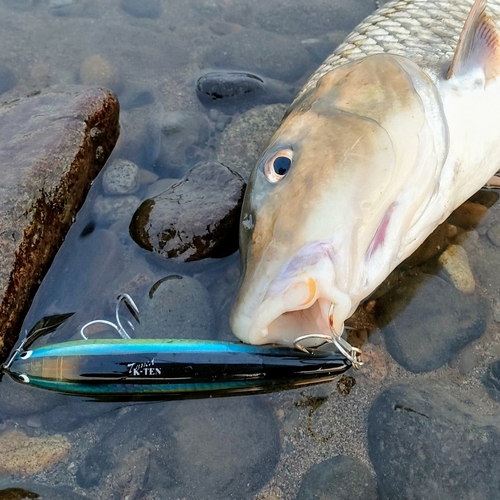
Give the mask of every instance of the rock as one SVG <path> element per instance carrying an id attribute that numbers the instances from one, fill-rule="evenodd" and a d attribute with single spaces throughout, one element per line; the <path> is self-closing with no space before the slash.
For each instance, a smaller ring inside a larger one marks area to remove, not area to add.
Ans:
<path id="1" fill-rule="evenodd" d="M 188 170 L 206 156 L 205 147 L 211 132 L 211 124 L 206 115 L 194 112 L 171 112 L 162 115 L 150 126 L 153 139 L 157 144 L 155 148 L 158 152 L 155 163 L 156 170 L 164 177 L 182 178 Z"/>
<path id="2" fill-rule="evenodd" d="M 138 338 L 170 338 L 193 339 L 209 339 L 214 337 L 214 328 L 213 308 L 209 294 L 202 284 L 194 278 L 175 274 L 167 276 L 153 285 L 149 293 L 149 299 L 141 308 L 141 323 L 136 328 L 134 335 Z"/>
<path id="3" fill-rule="evenodd" d="M 439 262 L 448 274 L 452 282 L 459 291 L 466 293 L 472 293 L 475 289 L 475 280 L 469 265 L 466 251 L 459 245 L 451 245 L 439 256 Z"/>
<path id="4" fill-rule="evenodd" d="M 100 18 L 100 11 L 96 0 L 50 0 L 49 5 L 49 11 L 56 16 L 74 17 L 93 18 Z"/>
<path id="5" fill-rule="evenodd" d="M 99 89 L 79 90 L 71 92 L 47 93 L 19 100 L 0 106 L 0 169 L 2 180 L 0 191 L 0 357 L 5 356 L 16 340 L 21 327 L 20 321 L 27 310 L 33 296 L 64 238 L 94 178 L 103 166 L 118 137 L 118 104 L 112 93 Z"/>
<path id="6" fill-rule="evenodd" d="M 368 443 L 369 455 L 378 479 L 380 500 L 424 499 L 429 500 L 454 500 L 459 498 L 491 500 L 497 499 L 500 488 L 500 427 L 497 408 L 492 412 L 490 406 L 471 391 L 463 391 L 450 383 L 427 379 L 419 383 L 395 385 L 383 392 L 374 403 L 368 415 Z"/>
<path id="7" fill-rule="evenodd" d="M 293 82 L 302 76 L 309 69 L 310 59 L 307 50 L 298 42 L 292 38 L 262 30 L 250 30 L 246 29 L 217 39 L 203 57 L 202 66 L 207 67 L 248 71 L 257 73 L 267 77 L 288 82 Z"/>
<path id="8" fill-rule="evenodd" d="M 139 167 L 134 163 L 125 159 L 120 158 L 116 158 L 106 166 L 102 179 L 104 191 L 108 194 L 113 195 L 121 195 L 133 193 L 139 188 Z"/>
<path id="9" fill-rule="evenodd" d="M 488 212 L 488 208 L 481 204 L 468 201 L 457 208 L 450 216 L 447 220 L 449 223 L 467 230 L 473 229 L 477 227 L 481 220 L 486 214 Z"/>
<path id="10" fill-rule="evenodd" d="M 180 181 L 159 195 L 143 202 L 132 218 L 130 226 L 130 235 L 139 246 L 168 258 L 177 258 L 183 261 L 192 261 L 210 257 L 216 258 L 229 255 L 237 250 L 239 218 L 245 185 L 243 179 L 233 170 L 217 162 L 199 163 Z"/>
<path id="11" fill-rule="evenodd" d="M 405 280 L 377 301 L 377 318 L 386 342 L 387 350 L 395 360 L 407 370 L 416 373 L 434 370 L 448 363 L 467 345 L 482 335 L 486 329 L 489 307 L 486 299 L 475 295 L 462 293 L 446 281 L 436 276 L 420 275 Z"/>
<path id="12" fill-rule="evenodd" d="M 129 219 L 141 203 L 138 197 L 130 195 L 131 196 L 97 196 L 94 203 L 93 214 L 102 222 L 112 223 L 125 218 Z"/>
<path id="13" fill-rule="evenodd" d="M 372 13 L 374 7 L 373 3 L 360 0 L 355 0 L 347 4 L 340 2 L 333 2 L 329 0 L 295 0 L 291 2 L 287 0 L 278 0 L 271 3 L 261 3 L 255 14 L 255 21 L 256 25 L 271 32 L 286 35 L 295 34 L 314 36 L 336 30 L 351 30 L 368 15 Z"/>
<path id="14" fill-rule="evenodd" d="M 483 382 L 488 391 L 489 395 L 495 400 L 500 401 L 500 360 L 497 360 L 489 365 L 487 370 L 483 378 Z"/>
<path id="15" fill-rule="evenodd" d="M 238 109 L 245 105 L 269 104 L 282 102 L 290 104 L 293 99 L 293 94 L 278 81 L 267 79 L 248 73 L 232 71 L 220 71 L 216 72 L 209 72 L 203 75 L 197 80 L 196 87 L 196 92 L 200 101 L 207 106 L 238 107 Z"/>
<path id="16" fill-rule="evenodd" d="M 148 494 L 160 498 L 202 498 L 207 500 L 226 498 L 248 498 L 269 480 L 279 459 L 280 449 L 279 433 L 273 412 L 261 398 L 238 398 L 192 401 L 172 402 L 168 405 L 143 405 L 131 407 L 118 418 L 106 436 L 92 447 L 79 467 L 76 476 L 78 485 L 85 488 L 98 486 L 103 498 L 116 499 L 127 498 L 146 498 Z"/>
<path id="17" fill-rule="evenodd" d="M 30 475 L 36 474 L 49 469 L 59 462 L 65 459 L 71 449 L 71 445 L 68 439 L 61 435 L 57 435 L 42 437 L 30 437 L 20 431 L 13 430 L 3 433 L 0 437 L 0 470 L 11 474 Z"/>
<path id="18" fill-rule="evenodd" d="M 240 115 L 235 116 L 223 132 L 220 137 L 217 149 L 217 157 L 218 161 L 236 168 L 247 181 L 256 163 L 281 121 L 286 110 L 286 106 L 281 104 L 268 106 L 256 107 Z"/>
<path id="19" fill-rule="evenodd" d="M 17 78 L 9 67 L 4 64 L 0 63 L 0 95 L 14 88 L 17 83 Z"/>
<path id="20" fill-rule="evenodd" d="M 124 11 L 132 16 L 139 18 L 145 18 L 156 19 L 160 16 L 162 11 L 161 4 L 160 0 L 120 0 L 120 6 Z"/>
<path id="21" fill-rule="evenodd" d="M 116 91 L 120 89 L 121 85 L 118 71 L 112 63 L 99 54 L 95 54 L 85 58 L 80 68 L 80 81 L 83 85 L 94 86 L 102 86 Z"/>
<path id="22" fill-rule="evenodd" d="M 377 486 L 376 481 L 372 473 L 368 467 L 358 460 L 347 456 L 338 455 L 311 467 L 306 473 L 302 481 L 296 500 L 306 500 L 327 499 L 329 498 L 337 500 L 377 500 Z"/>

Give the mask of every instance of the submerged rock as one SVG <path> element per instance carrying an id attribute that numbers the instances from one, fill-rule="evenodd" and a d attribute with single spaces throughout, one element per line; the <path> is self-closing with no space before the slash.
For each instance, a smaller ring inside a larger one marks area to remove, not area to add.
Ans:
<path id="1" fill-rule="evenodd" d="M 399 286 L 380 298 L 377 304 L 377 316 L 389 352 L 394 359 L 407 370 L 417 373 L 434 370 L 448 363 L 466 346 L 485 332 L 489 309 L 487 300 L 479 296 L 460 292 L 450 283 L 436 276 L 420 275 L 403 281 Z"/>
<path id="2" fill-rule="evenodd" d="M 308 500 L 325 499 L 329 498 L 337 500 L 377 500 L 377 485 L 373 474 L 368 467 L 358 460 L 347 456 L 339 455 L 311 467 L 306 473 L 302 481 L 299 491 L 295 500 Z"/>
<path id="3" fill-rule="evenodd" d="M 130 235 L 139 246 L 168 258 L 177 258 L 183 261 L 193 261 L 209 257 L 223 257 L 237 251 L 239 219 L 245 184 L 241 176 L 231 169 L 217 162 L 199 163 L 180 181 L 156 197 L 144 201 L 133 216 L 130 226 Z"/>
<path id="4" fill-rule="evenodd" d="M 370 410 L 368 418 L 368 445 L 370 458 L 377 475 L 381 500 L 405 500 L 410 499 L 447 500 L 480 498 L 484 500 L 497 500 L 500 489 L 500 425 L 497 408 L 492 412 L 489 404 L 470 391 L 461 391 L 456 385 L 426 379 L 420 383 L 391 386 L 378 397 Z"/>
<path id="5" fill-rule="evenodd" d="M 280 103 L 278 102 L 289 103 L 293 100 L 293 95 L 284 85 L 277 81 L 262 78 L 251 73 L 231 71 L 213 71 L 203 75 L 197 80 L 196 87 L 196 92 L 200 101 L 207 106 L 215 106 L 228 107 L 235 106 Z"/>
<path id="6" fill-rule="evenodd" d="M 251 30 L 247 29 L 217 39 L 214 44 L 205 54 L 202 63 L 203 67 L 226 68 L 254 72 L 268 77 L 287 82 L 293 82 L 302 76 L 308 68 L 310 63 L 309 53 L 299 42 L 290 37 L 261 30 Z"/>
<path id="7" fill-rule="evenodd" d="M 280 123 L 286 110 L 286 105 L 280 104 L 267 106 L 259 106 L 239 115 L 234 116 L 230 124 L 225 128 L 220 137 L 217 149 L 217 159 L 221 162 L 236 168 L 247 181 L 252 170 L 267 144 Z"/>
<path id="8" fill-rule="evenodd" d="M 140 171 L 138 166 L 134 163 L 126 159 L 116 158 L 105 168 L 102 179 L 104 191 L 108 194 L 113 195 L 122 195 L 132 193 L 138 190 L 140 179 Z"/>
<path id="9" fill-rule="evenodd" d="M 36 474 L 49 469 L 57 463 L 64 459 L 71 449 L 71 445 L 68 439 L 61 435 L 57 435 L 41 437 L 30 437 L 20 431 L 13 430 L 3 433 L 0 437 L 0 470 L 13 474 L 28 475 Z"/>
<path id="10" fill-rule="evenodd" d="M 105 436 L 91 448 L 79 467 L 76 476 L 78 485 L 85 488 L 98 486 L 103 498 L 122 500 L 122 491 L 127 491 L 129 498 L 145 498 L 148 493 L 158 498 L 202 498 L 206 500 L 232 498 L 249 498 L 270 479 L 278 462 L 280 454 L 280 439 L 275 417 L 272 409 L 261 398 L 229 398 L 192 401 L 171 402 L 167 405 L 145 405 L 133 406 L 116 418 L 113 426 Z"/>
<path id="11" fill-rule="evenodd" d="M 79 90 L 44 94 L 18 100 L 0 106 L 0 173 L 3 180 L 0 189 L 0 357 L 6 354 L 16 339 L 21 326 L 20 321 L 73 221 L 76 213 L 83 201 L 92 181 L 104 164 L 118 138 L 118 102 L 112 94 L 100 89 Z"/>

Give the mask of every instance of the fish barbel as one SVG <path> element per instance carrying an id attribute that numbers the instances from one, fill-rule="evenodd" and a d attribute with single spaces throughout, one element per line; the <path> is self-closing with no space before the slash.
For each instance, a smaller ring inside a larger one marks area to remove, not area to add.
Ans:
<path id="1" fill-rule="evenodd" d="M 500 167 L 500 41 L 497 29 L 500 21 L 500 0 L 469 0 L 401 0 L 388 3 L 362 22 L 346 39 L 309 80 L 293 102 L 250 177 L 241 214 L 240 248 L 243 265 L 242 283 L 231 316 L 231 328 L 238 338 L 252 344 L 278 343 L 289 344 L 305 333 L 328 335 L 335 338 L 342 334 L 344 322 L 401 261 L 408 257 L 449 214 L 488 181 Z"/>

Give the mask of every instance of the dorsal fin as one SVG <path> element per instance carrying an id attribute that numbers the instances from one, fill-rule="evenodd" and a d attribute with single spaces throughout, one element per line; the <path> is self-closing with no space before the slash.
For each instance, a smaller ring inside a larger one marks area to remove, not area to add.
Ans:
<path id="1" fill-rule="evenodd" d="M 479 68 L 483 69 L 487 81 L 494 78 L 500 74 L 500 38 L 498 32 L 494 23 L 485 11 L 487 0 L 475 0 L 473 5 L 462 30 L 452 62 L 447 74 L 448 79 L 454 76 L 462 76 L 474 69 Z"/>

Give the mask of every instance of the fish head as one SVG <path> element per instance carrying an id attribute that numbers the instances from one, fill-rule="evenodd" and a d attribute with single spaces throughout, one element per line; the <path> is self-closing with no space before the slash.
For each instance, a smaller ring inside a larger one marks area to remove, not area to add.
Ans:
<path id="1" fill-rule="evenodd" d="M 409 182 L 412 168 L 442 161 L 433 144 L 438 134 L 447 134 L 435 122 L 439 113 L 439 97 L 431 80 L 418 66 L 403 58 L 380 53 L 341 67 L 323 76 L 314 89 L 293 104 L 252 173 L 243 202 L 240 226 L 240 248 L 242 263 L 242 281 L 230 319 L 233 332 L 243 341 L 255 344 L 275 343 L 290 344 L 301 335 L 318 333 L 330 336 L 342 333 L 344 323 L 381 274 L 387 275 L 397 259 L 399 236 L 409 221 L 400 216 L 402 203 L 412 206 L 412 199 L 400 200 L 402 187 Z M 433 184 L 424 176 L 430 190 Z"/>

